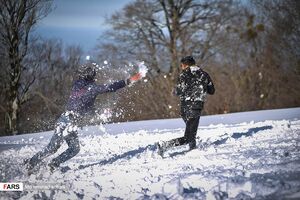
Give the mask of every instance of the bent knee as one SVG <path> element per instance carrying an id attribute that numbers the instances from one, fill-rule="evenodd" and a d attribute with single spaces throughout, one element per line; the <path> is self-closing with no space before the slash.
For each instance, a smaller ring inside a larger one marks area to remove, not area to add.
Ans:
<path id="1" fill-rule="evenodd" d="M 79 144 L 77 145 L 77 144 L 72 147 L 72 148 L 74 156 L 75 155 L 79 153 L 80 151 L 80 145 Z"/>
<path id="2" fill-rule="evenodd" d="M 78 145 L 75 150 L 75 151 L 77 155 L 80 151 L 80 145 Z"/>
<path id="3" fill-rule="evenodd" d="M 60 147 L 60 145 L 54 145 L 56 146 L 50 145 L 46 147 L 44 151 L 45 152 L 50 153 L 48 154 L 53 154 L 57 152 Z"/>

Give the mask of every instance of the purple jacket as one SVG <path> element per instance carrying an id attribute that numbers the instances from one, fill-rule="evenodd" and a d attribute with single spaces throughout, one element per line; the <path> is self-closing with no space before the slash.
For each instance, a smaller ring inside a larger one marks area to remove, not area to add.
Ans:
<path id="1" fill-rule="evenodd" d="M 85 114 L 90 111 L 93 110 L 95 100 L 97 96 L 98 95 L 104 93 L 110 92 L 114 92 L 119 89 L 124 87 L 128 84 L 123 80 L 117 81 L 111 84 L 97 85 L 93 80 L 79 79 L 75 81 L 74 82 L 72 88 L 71 94 L 68 100 L 67 104 L 66 109 L 70 111 L 73 111 L 81 115 Z"/>

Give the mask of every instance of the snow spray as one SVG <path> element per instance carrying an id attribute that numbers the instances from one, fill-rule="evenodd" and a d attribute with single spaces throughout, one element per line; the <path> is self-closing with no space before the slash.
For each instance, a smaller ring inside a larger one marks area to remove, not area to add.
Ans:
<path id="1" fill-rule="evenodd" d="M 145 65 L 144 61 L 140 62 L 138 64 L 138 69 L 139 73 L 143 76 L 141 77 L 145 77 L 148 71 L 148 67 Z"/>

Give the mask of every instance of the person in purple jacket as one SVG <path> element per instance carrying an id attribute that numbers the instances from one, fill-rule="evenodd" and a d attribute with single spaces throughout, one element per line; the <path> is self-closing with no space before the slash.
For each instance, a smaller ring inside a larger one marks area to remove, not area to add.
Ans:
<path id="1" fill-rule="evenodd" d="M 58 167 L 62 163 L 70 159 L 79 153 L 80 149 L 78 134 L 76 125 L 79 119 L 89 112 L 93 110 L 94 105 L 97 95 L 110 92 L 114 92 L 141 79 L 142 75 L 138 73 L 126 80 L 122 80 L 109 84 L 99 85 L 95 83 L 96 69 L 96 63 L 89 62 L 79 67 L 79 78 L 74 81 L 72 88 L 71 93 L 66 106 L 66 111 L 61 115 L 57 121 L 55 130 L 53 135 L 48 145 L 42 150 L 35 154 L 32 158 L 25 161 L 26 167 L 29 172 L 36 166 L 45 158 L 57 152 L 58 148 L 59 149 L 65 140 L 68 145 L 68 148 L 58 156 L 51 161 L 48 165 L 51 171 Z"/>

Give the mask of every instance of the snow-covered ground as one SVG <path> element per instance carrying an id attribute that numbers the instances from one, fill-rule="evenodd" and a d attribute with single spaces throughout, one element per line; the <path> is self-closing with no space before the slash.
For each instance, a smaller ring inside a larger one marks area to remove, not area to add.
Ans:
<path id="1" fill-rule="evenodd" d="M 181 119 L 143 121 L 91 127 L 87 127 L 80 131 L 81 150 L 78 155 L 63 165 L 72 168 L 66 172 L 56 171 L 51 175 L 44 164 L 39 171 L 29 176 L 25 172 L 22 162 L 44 147 L 48 142 L 53 132 L 48 132 L 0 138 L 0 182 L 23 182 L 25 188 L 23 192 L 0 192 L 0 199 L 122 199 L 300 199 L 300 108 L 250 112 L 202 117 L 198 131 L 198 149 L 187 151 L 187 147 L 174 148 L 167 152 L 163 159 L 158 155 L 154 143 L 160 141 L 182 136 L 184 131 L 184 125 Z M 67 147 L 64 146 L 56 155 Z M 46 159 L 47 163 L 53 156 Z"/>

